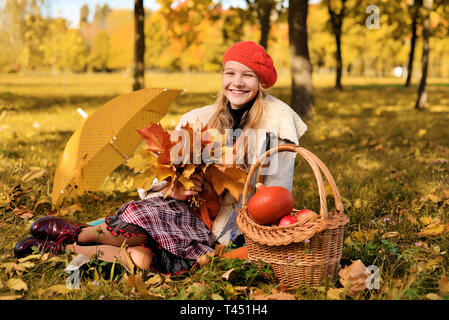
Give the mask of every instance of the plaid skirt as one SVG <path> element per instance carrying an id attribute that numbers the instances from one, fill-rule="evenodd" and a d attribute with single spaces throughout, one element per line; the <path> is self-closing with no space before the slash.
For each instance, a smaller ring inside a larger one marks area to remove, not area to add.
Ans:
<path id="1" fill-rule="evenodd" d="M 196 259 L 203 254 L 214 251 L 211 242 L 210 231 L 204 223 L 190 211 L 185 202 L 170 198 L 163 199 L 160 195 L 142 200 L 126 202 L 114 215 L 106 217 L 105 222 L 109 231 L 114 234 L 122 234 L 127 237 L 135 235 L 143 235 L 148 240 L 143 244 L 153 252 L 152 269 L 165 274 L 177 274 L 188 270 L 196 263 Z"/>

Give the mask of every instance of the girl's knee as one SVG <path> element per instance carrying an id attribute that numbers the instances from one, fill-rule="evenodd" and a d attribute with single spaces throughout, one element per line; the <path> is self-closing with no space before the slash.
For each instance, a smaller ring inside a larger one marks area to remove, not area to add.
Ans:
<path id="1" fill-rule="evenodd" d="M 152 260 L 152 255 L 151 250 L 148 249 L 142 246 L 131 246 L 133 247 L 128 247 L 127 250 L 132 261 L 137 267 L 146 271 L 150 269 L 151 264 Z"/>

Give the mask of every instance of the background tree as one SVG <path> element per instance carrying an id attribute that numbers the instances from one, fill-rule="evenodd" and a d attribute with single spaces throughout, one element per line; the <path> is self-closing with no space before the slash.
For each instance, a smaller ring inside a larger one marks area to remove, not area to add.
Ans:
<path id="1" fill-rule="evenodd" d="M 341 43 L 343 21 L 346 14 L 346 4 L 347 0 L 323 0 L 322 2 L 327 8 L 329 13 L 332 30 L 333 34 L 335 38 L 336 48 L 335 58 L 336 64 L 336 75 L 335 88 L 342 90 L 342 86 L 341 82 L 343 67 Z"/>
<path id="2" fill-rule="evenodd" d="M 413 71 L 413 66 L 415 50 L 416 43 L 417 37 L 417 31 L 418 21 L 420 9 L 422 5 L 422 0 L 418 0 L 416 1 L 412 0 L 408 0 L 407 5 L 411 20 L 411 31 L 410 46 L 409 57 L 407 67 L 407 75 L 405 85 L 405 87 L 410 87 Z"/>
<path id="3" fill-rule="evenodd" d="M 421 62 L 422 66 L 422 71 L 421 78 L 418 89 L 418 97 L 415 106 L 416 109 L 422 109 L 426 107 L 427 99 L 427 95 L 426 86 L 428 69 L 429 59 L 429 54 L 430 22 L 430 15 L 432 11 L 433 4 L 433 0 L 418 0 L 422 1 L 423 13 L 422 25 L 423 31 L 423 48 Z"/>
<path id="4" fill-rule="evenodd" d="M 98 72 L 108 71 L 108 62 L 110 54 L 110 38 L 108 34 L 105 30 L 101 30 L 94 38 L 91 50 L 88 61 L 89 61 L 89 66 L 91 70 Z"/>
<path id="5" fill-rule="evenodd" d="M 312 68 L 309 57 L 307 27 L 308 5 L 308 0 L 290 0 L 289 3 L 288 15 L 290 59 L 292 81 L 291 88 L 291 106 L 301 117 L 312 117 L 313 94 L 312 73 Z"/>
<path id="6" fill-rule="evenodd" d="M 277 1 L 273 0 L 246 0 L 246 3 L 250 11 L 254 12 L 256 14 L 260 27 L 261 32 L 259 44 L 267 50 L 268 44 L 268 39 L 269 33 L 271 26 L 271 15 L 275 6 Z"/>
<path id="7" fill-rule="evenodd" d="M 80 14 L 79 25 L 81 29 L 82 24 L 84 23 L 88 23 L 88 19 L 89 13 L 90 13 L 89 8 L 87 4 L 85 4 L 81 7 L 80 12 Z"/>
<path id="8" fill-rule="evenodd" d="M 144 88 L 144 73 L 145 67 L 144 63 L 145 49 L 144 24 L 145 14 L 144 9 L 143 0 L 135 0 L 134 3 L 135 38 L 134 41 L 134 61 L 133 84 L 133 91 L 138 90 Z"/>
<path id="9" fill-rule="evenodd" d="M 93 23 L 101 28 L 105 28 L 106 20 L 111 11 L 111 10 L 107 4 L 105 4 L 102 6 L 98 4 L 97 4 L 95 8 L 94 14 Z"/>

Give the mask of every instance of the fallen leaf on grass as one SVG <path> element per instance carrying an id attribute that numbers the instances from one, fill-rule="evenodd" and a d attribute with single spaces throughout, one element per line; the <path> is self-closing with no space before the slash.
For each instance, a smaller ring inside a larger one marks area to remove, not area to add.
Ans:
<path id="1" fill-rule="evenodd" d="M 366 289 L 366 282 L 370 274 L 365 266 L 361 260 L 356 260 L 350 265 L 346 267 L 339 271 L 338 275 L 340 276 L 340 282 L 349 293 L 352 294 L 356 292 L 361 291 Z"/>
<path id="2" fill-rule="evenodd" d="M 49 172 L 45 169 L 38 167 L 32 167 L 30 171 L 22 177 L 22 182 L 30 181 L 36 179 L 43 177 L 44 175 L 48 173 Z"/>
<path id="3" fill-rule="evenodd" d="M 44 296 L 47 298 L 52 296 L 54 294 L 66 295 L 67 294 L 71 291 L 65 284 L 57 284 L 59 285 L 54 285 L 48 288 L 40 288 L 37 292 L 37 293 L 39 297 Z"/>
<path id="4" fill-rule="evenodd" d="M 130 275 L 127 280 L 126 285 L 128 287 L 134 287 L 137 291 L 139 293 L 149 300 L 154 300 L 164 298 L 162 295 L 152 293 L 148 291 L 142 279 L 142 275 L 141 274 L 137 274 L 135 275 Z"/>
<path id="5" fill-rule="evenodd" d="M 420 237 L 431 237 L 440 236 L 445 230 L 445 225 L 441 223 L 435 224 L 437 223 L 431 223 L 424 228 L 420 230 L 420 231 L 417 235 Z"/>
<path id="6" fill-rule="evenodd" d="M 430 300 L 443 300 L 443 298 L 438 295 L 434 293 L 429 293 L 425 295 L 426 298 Z"/>
<path id="7" fill-rule="evenodd" d="M 200 299 L 202 295 L 204 295 L 208 293 L 209 286 L 208 285 L 204 283 L 204 284 L 199 282 L 195 282 L 187 288 L 186 293 L 190 300 L 191 299 Z"/>
<path id="8" fill-rule="evenodd" d="M 33 217 L 34 215 L 32 211 L 23 206 L 16 208 L 13 210 L 13 214 L 20 217 L 20 218 L 24 219 L 28 219 Z"/>
<path id="9" fill-rule="evenodd" d="M 293 295 L 284 291 L 279 290 L 277 289 L 273 289 L 271 294 L 267 295 L 265 295 L 262 291 L 262 294 L 255 294 L 253 297 L 254 300 L 296 300 L 296 297 Z"/>
<path id="10" fill-rule="evenodd" d="M 396 237 L 400 235 L 399 232 L 395 231 L 391 232 L 388 232 L 382 235 L 382 239 L 386 239 Z"/>
<path id="11" fill-rule="evenodd" d="M 146 285 L 149 286 L 159 285 L 163 283 L 164 283 L 165 280 L 161 275 L 157 274 L 156 275 L 152 277 L 146 281 L 145 282 Z"/>
<path id="12" fill-rule="evenodd" d="M 449 281 L 446 276 L 442 275 L 439 281 L 438 280 L 439 293 L 444 296 L 449 295 Z"/>
<path id="13" fill-rule="evenodd" d="M 23 266 L 19 264 L 12 262 L 8 262 L 0 265 L 0 268 L 5 268 L 5 273 L 9 274 L 10 273 L 14 270 L 20 274 L 20 272 L 26 271 L 26 268 Z"/>
<path id="14" fill-rule="evenodd" d="M 226 245 L 222 244 L 216 244 L 215 247 L 214 255 L 217 256 L 222 257 L 226 248 Z"/>
<path id="15" fill-rule="evenodd" d="M 81 203 L 77 202 L 65 208 L 61 208 L 60 211 L 61 216 L 69 215 L 74 213 L 78 211 L 80 212 L 84 211 L 83 210 Z"/>
<path id="16" fill-rule="evenodd" d="M 422 216 L 424 217 L 420 217 L 419 220 L 423 225 L 428 225 L 432 223 L 437 224 L 441 222 L 440 219 L 429 216 Z"/>
<path id="17" fill-rule="evenodd" d="M 203 266 L 209 264 L 212 260 L 213 255 L 214 257 L 214 253 L 206 253 L 197 258 L 197 261 L 200 266 Z"/>
<path id="18" fill-rule="evenodd" d="M 5 300 L 15 300 L 19 299 L 23 297 L 23 295 L 6 295 L 4 296 L 0 296 L 0 300 L 4 301 Z"/>
<path id="19" fill-rule="evenodd" d="M 345 293 L 345 288 L 329 288 L 327 292 L 327 298 L 333 300 L 340 300 L 344 297 Z"/>
<path id="20" fill-rule="evenodd" d="M 6 282 L 6 286 L 10 289 L 18 291 L 26 291 L 28 290 L 28 286 L 27 285 L 23 280 L 16 278 L 11 278 Z"/>
<path id="21" fill-rule="evenodd" d="M 31 260 L 37 260 L 42 258 L 43 254 L 41 253 L 37 254 L 35 254 L 29 255 L 23 258 L 18 259 L 19 263 L 25 262 Z"/>
<path id="22" fill-rule="evenodd" d="M 233 268 L 231 268 L 222 275 L 222 278 L 227 281 L 232 282 L 238 277 L 237 271 Z"/>
<path id="23" fill-rule="evenodd" d="M 35 212 L 41 207 L 45 208 L 45 206 L 50 206 L 51 209 L 51 201 L 47 198 L 43 198 L 39 200 L 38 200 L 34 206 L 33 208 L 33 212 Z"/>

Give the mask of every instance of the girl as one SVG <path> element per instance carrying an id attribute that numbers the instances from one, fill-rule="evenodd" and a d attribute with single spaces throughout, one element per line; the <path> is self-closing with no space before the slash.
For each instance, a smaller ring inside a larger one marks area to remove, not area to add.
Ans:
<path id="1" fill-rule="evenodd" d="M 221 205 L 208 219 L 209 224 L 191 212 L 184 201 L 190 196 L 199 194 L 207 183 L 200 174 L 192 175 L 195 186 L 190 190 L 185 190 L 181 184 L 175 187 L 169 196 L 163 199 L 169 187 L 167 181 L 155 182 L 149 190 L 139 190 L 141 201 L 131 201 L 122 206 L 115 215 L 106 217 L 105 222 L 95 227 L 68 221 L 54 217 L 43 217 L 34 222 L 30 229 L 32 236 L 17 243 L 15 247 L 15 255 L 20 257 L 30 253 L 33 246 L 39 246 L 40 250 L 58 253 L 65 250 L 90 256 L 100 254 L 101 260 L 112 261 L 117 259 L 125 266 L 136 266 L 144 270 L 153 269 L 160 272 L 170 274 L 182 272 L 191 268 L 199 256 L 213 252 L 214 243 L 243 245 L 242 236 L 236 225 L 236 216 L 241 204 L 231 196 L 229 192 L 225 192 L 220 199 Z M 244 140 L 246 162 L 243 167 L 248 168 L 250 156 L 259 156 L 274 145 L 286 143 L 298 144 L 299 138 L 307 131 L 307 126 L 288 105 L 268 94 L 266 90 L 273 86 L 277 79 L 277 73 L 272 60 L 263 47 L 251 41 L 244 41 L 233 44 L 225 53 L 222 60 L 222 89 L 215 104 L 192 110 L 181 117 L 177 129 L 188 123 L 198 120 L 209 128 L 218 129 L 222 134 L 229 129 L 241 129 L 242 134 L 254 130 L 264 130 L 266 134 L 262 142 L 256 145 Z M 277 165 L 274 171 L 263 176 L 263 183 L 268 186 L 279 185 L 291 190 L 296 153 L 287 152 L 276 153 Z M 233 139 L 229 142 L 233 144 L 239 135 L 233 135 Z M 254 187 L 256 174 L 252 183 Z"/>

